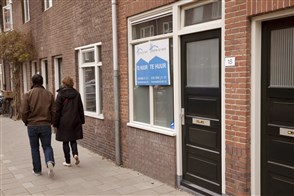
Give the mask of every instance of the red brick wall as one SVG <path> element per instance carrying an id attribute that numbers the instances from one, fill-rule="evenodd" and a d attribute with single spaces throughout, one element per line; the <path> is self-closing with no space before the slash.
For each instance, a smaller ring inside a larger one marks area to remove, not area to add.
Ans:
<path id="1" fill-rule="evenodd" d="M 59 55 L 63 57 L 63 71 L 64 75 L 69 75 L 75 79 L 75 87 L 79 89 L 78 78 L 78 68 L 77 59 L 75 53 L 75 48 L 86 45 L 101 42 L 102 44 L 102 62 L 103 98 L 103 110 L 104 118 L 103 120 L 87 117 L 84 127 L 84 139 L 79 141 L 80 144 L 101 155 L 113 160 L 115 159 L 114 152 L 114 126 L 113 85 L 112 43 L 111 6 L 111 1 L 107 0 L 89 0 L 85 1 L 77 0 L 65 0 L 53 1 L 53 7 L 44 12 L 42 4 L 43 0 L 30 0 L 30 22 L 23 24 L 22 12 L 23 13 L 21 2 L 13 0 L 13 20 L 15 29 L 19 31 L 31 32 L 37 51 L 37 60 L 40 64 L 40 59 L 47 58 L 48 62 L 49 82 L 49 90 L 54 92 L 54 72 L 53 57 Z"/>
<path id="2" fill-rule="evenodd" d="M 128 64 L 127 25 L 127 18 L 136 14 L 174 2 L 174 0 L 158 0 L 154 1 L 138 0 L 125 0 L 123 1 L 118 1 L 118 11 L 119 19 L 118 23 L 119 39 L 119 58 L 120 94 L 120 108 L 122 144 L 122 158 L 125 165 L 138 171 L 169 184 L 173 186 L 175 185 L 176 179 L 175 138 L 142 130 L 131 128 L 126 125 L 129 121 L 129 112 L 128 73 Z"/>
<path id="3" fill-rule="evenodd" d="M 294 6 L 294 1 L 292 0 L 253 0 L 247 0 L 247 14 L 248 16 L 253 15 L 269 12 L 273 11 L 278 10 L 284 9 L 288 7 Z"/>
<path id="4" fill-rule="evenodd" d="M 129 135 L 128 139 L 129 151 L 129 164 L 131 168 L 147 175 L 151 177 L 176 187 L 176 151 L 175 153 L 176 145 L 175 137 L 171 137 L 160 134 L 152 133 L 148 131 L 141 130 L 132 128 L 129 128 Z"/>
<path id="5" fill-rule="evenodd" d="M 225 171 L 226 175 L 226 194 L 231 195 L 250 195 L 250 92 L 251 94 L 250 84 L 250 22 L 247 17 L 246 12 L 246 1 L 238 0 L 227 0 L 225 6 L 225 57 L 236 57 L 236 67 L 225 67 L 225 121 L 226 167 Z"/>

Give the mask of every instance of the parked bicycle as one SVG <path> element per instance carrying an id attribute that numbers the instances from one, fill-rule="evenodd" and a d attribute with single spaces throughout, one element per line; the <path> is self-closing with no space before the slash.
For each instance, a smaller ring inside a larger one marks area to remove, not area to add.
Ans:
<path id="1" fill-rule="evenodd" d="M 0 90 L 0 114 L 3 115 L 8 115 L 11 119 L 13 115 L 13 109 L 12 105 L 13 99 L 13 92 L 9 91 L 6 91 Z"/>

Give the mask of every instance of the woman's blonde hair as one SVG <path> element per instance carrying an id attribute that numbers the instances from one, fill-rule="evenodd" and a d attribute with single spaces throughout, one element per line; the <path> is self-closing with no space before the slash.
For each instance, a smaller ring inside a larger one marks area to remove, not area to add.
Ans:
<path id="1" fill-rule="evenodd" d="M 67 87 L 71 87 L 72 88 L 74 84 L 73 79 L 69 76 L 65 76 L 67 77 L 64 77 L 63 81 L 62 79 L 62 84 Z"/>

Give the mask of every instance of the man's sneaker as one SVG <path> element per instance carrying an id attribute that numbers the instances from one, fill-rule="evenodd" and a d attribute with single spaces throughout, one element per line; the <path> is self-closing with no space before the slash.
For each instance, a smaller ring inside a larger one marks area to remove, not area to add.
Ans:
<path id="1" fill-rule="evenodd" d="M 36 172 L 32 171 L 32 173 L 36 176 L 40 176 L 41 174 L 41 172 Z"/>
<path id="2" fill-rule="evenodd" d="M 52 162 L 50 162 L 47 164 L 48 168 L 48 175 L 50 178 L 54 176 L 54 174 L 53 167 L 54 167 Z"/>
<path id="3" fill-rule="evenodd" d="M 71 164 L 69 163 L 63 162 L 63 165 L 67 167 L 71 167 Z"/>
<path id="4" fill-rule="evenodd" d="M 78 155 L 74 155 L 74 158 L 76 162 L 75 161 L 75 165 L 77 165 L 81 162 L 80 161 L 78 157 Z"/>

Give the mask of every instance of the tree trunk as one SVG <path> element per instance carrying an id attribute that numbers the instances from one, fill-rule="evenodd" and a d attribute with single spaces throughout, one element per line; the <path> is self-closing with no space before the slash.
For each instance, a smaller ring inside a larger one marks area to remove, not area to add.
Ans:
<path id="1" fill-rule="evenodd" d="M 14 98 L 12 104 L 13 112 L 13 116 L 15 119 L 19 119 L 20 117 L 20 108 L 21 104 L 20 91 L 20 63 L 14 63 L 12 67 L 13 67 L 13 79 L 12 77 L 13 84 Z"/>

